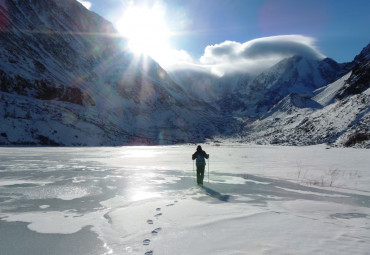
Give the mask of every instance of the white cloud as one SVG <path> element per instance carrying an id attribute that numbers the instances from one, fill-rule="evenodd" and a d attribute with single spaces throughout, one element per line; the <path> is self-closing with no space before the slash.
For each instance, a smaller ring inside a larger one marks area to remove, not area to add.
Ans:
<path id="1" fill-rule="evenodd" d="M 190 63 L 194 63 L 194 61 L 190 54 L 184 50 L 178 50 L 172 49 L 168 47 L 164 47 L 161 49 L 159 49 L 150 56 L 155 59 L 162 67 L 168 70 L 179 69 L 184 69 L 183 65 L 187 65 Z"/>
<path id="2" fill-rule="evenodd" d="M 173 57 L 175 61 L 180 62 L 190 62 L 190 63 L 194 61 L 190 54 L 184 50 L 172 50 Z"/>
<path id="3" fill-rule="evenodd" d="M 85 8 L 90 9 L 92 5 L 92 3 L 88 1 L 80 0 L 76 0 L 81 3 Z"/>
<path id="4" fill-rule="evenodd" d="M 319 59 L 325 57 L 315 48 L 314 44 L 315 40 L 313 38 L 299 35 L 287 35 L 283 36 L 279 36 L 260 38 L 243 43 L 228 41 L 223 42 L 223 43 L 206 47 L 204 55 L 201 57 L 200 62 L 204 64 L 211 64 L 240 61 L 247 60 L 270 59 L 280 58 L 281 59 L 292 56 L 297 55 L 303 56 L 309 58 L 314 58 Z"/>
<path id="5" fill-rule="evenodd" d="M 226 41 L 222 43 L 206 47 L 203 56 L 199 59 L 199 63 L 196 65 L 192 61 L 193 66 L 201 67 L 202 70 L 211 70 L 211 72 L 220 76 L 225 74 L 234 72 L 257 73 L 275 64 L 285 58 L 297 55 L 315 59 L 321 59 L 326 57 L 318 51 L 315 46 L 315 39 L 310 37 L 299 35 L 284 35 L 282 36 L 278 36 L 261 38 L 242 43 L 231 41 Z"/>

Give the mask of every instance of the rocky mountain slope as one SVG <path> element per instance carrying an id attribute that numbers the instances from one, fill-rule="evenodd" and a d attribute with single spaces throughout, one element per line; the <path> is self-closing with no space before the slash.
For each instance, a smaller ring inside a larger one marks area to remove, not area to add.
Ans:
<path id="1" fill-rule="evenodd" d="M 135 56 L 127 48 L 125 39 L 120 37 L 111 24 L 96 14 L 89 11 L 75 0 L 44 0 L 34 1 L 7 0 L 0 3 L 0 145 L 61 145 L 68 146 L 85 145 L 168 144 L 187 142 L 200 142 L 217 137 L 231 137 L 238 141 L 264 144 L 307 145 L 322 143 L 339 146 L 370 147 L 369 85 L 370 61 L 370 43 L 351 63 L 339 64 L 330 58 L 316 59 L 299 56 L 290 57 L 254 76 L 240 73 L 219 77 L 192 70 L 178 71 L 169 75 L 151 57 Z"/>
<path id="2" fill-rule="evenodd" d="M 75 0 L 59 1 L 55 0 L 25 1 L 10 0 L 1 2 L 0 9 L 2 20 L 0 24 L 0 99 L 1 113 L 0 144 L 100 145 L 112 145 L 146 143 L 152 144 L 188 141 L 200 141 L 215 134 L 221 134 L 233 129 L 226 129 L 224 120 L 220 119 L 215 109 L 203 102 L 191 99 L 181 87 L 177 85 L 157 63 L 148 57 L 136 57 L 127 50 L 125 40 L 119 36 L 111 24 L 96 14 L 89 11 Z M 226 122 L 233 123 L 232 118 Z"/>
<path id="3" fill-rule="evenodd" d="M 206 71 L 187 69 L 180 69 L 178 70 L 171 70 L 169 74 L 173 80 L 183 88 L 191 98 L 203 101 L 213 105 L 218 108 L 219 104 L 224 98 L 229 97 L 236 93 L 238 91 L 244 88 L 245 84 L 249 83 L 254 77 L 250 74 L 245 74 L 241 73 L 233 74 L 227 74 L 221 77 L 216 76 Z"/>
<path id="4" fill-rule="evenodd" d="M 328 58 L 323 60 L 310 59 L 299 56 L 293 56 L 293 57 L 285 59 L 258 75 L 252 81 L 244 83 L 244 87 L 239 87 L 233 94 L 228 97 L 223 99 L 219 102 L 223 110 L 227 112 L 232 112 L 239 116 L 254 119 L 258 118 L 263 115 L 272 107 L 287 95 L 294 93 L 302 95 L 311 96 L 313 90 L 317 89 L 334 81 L 337 77 L 338 73 L 341 69 L 340 65 Z M 234 103 L 230 105 L 230 100 Z"/>
<path id="5" fill-rule="evenodd" d="M 314 96 L 311 97 L 294 94 L 290 94 L 269 110 L 269 112 L 258 120 L 249 125 L 245 131 L 243 141 L 255 142 L 263 144 L 268 143 L 290 145 L 308 145 L 325 143 L 340 146 L 363 147 L 370 148 L 370 81 L 369 77 L 370 69 L 370 44 L 364 48 L 360 55 L 356 56 L 355 60 L 347 65 L 353 67 L 351 71 L 336 81 L 313 92 Z"/>
<path id="6" fill-rule="evenodd" d="M 200 89 L 206 87 L 206 93 L 213 96 L 203 96 L 220 111 L 220 115 L 231 115 L 242 123 L 235 135 L 235 141 L 265 144 L 302 145 L 308 145 L 324 143 L 337 146 L 370 147 L 369 114 L 369 88 L 370 84 L 369 69 L 370 43 L 352 62 L 340 64 L 329 58 L 323 59 L 311 59 L 300 56 L 294 56 L 283 60 L 254 77 L 237 75 L 219 78 L 213 77 L 215 81 L 203 74 L 199 76 L 192 75 L 187 71 L 187 77 L 198 77 L 192 80 L 190 90 L 199 85 Z M 219 87 L 228 87 L 227 92 L 220 92 Z"/>

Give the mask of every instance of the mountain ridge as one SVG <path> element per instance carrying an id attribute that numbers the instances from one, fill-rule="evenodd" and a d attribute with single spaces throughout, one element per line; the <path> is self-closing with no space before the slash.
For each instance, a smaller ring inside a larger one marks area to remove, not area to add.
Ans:
<path id="1" fill-rule="evenodd" d="M 0 52 L 0 92 L 5 101 L 1 101 L 2 111 L 0 144 L 87 145 L 161 144 L 189 141 L 200 141 L 227 130 L 224 123 L 219 120 L 215 109 L 203 102 L 187 97 L 185 91 L 171 79 L 158 63 L 149 57 L 137 57 L 127 49 L 125 39 L 118 36 L 113 26 L 98 15 L 87 10 L 75 0 L 61 1 L 52 0 L 28 1 L 13 1 L 6 1 L 7 5 L 0 8 L 6 13 L 7 21 L 0 34 L 0 42 L 3 46 Z M 231 127 L 234 120 L 230 119 Z M 53 113 L 49 108 L 55 109 Z"/>
<path id="2" fill-rule="evenodd" d="M 354 66 L 352 70 L 332 83 L 325 86 L 315 91 L 313 97 L 306 97 L 311 102 L 316 102 L 317 106 L 303 107 L 297 107 L 290 99 L 291 95 L 289 95 L 271 109 L 269 114 L 264 116 L 248 127 L 244 134 L 243 141 L 264 144 L 299 145 L 311 145 L 324 143 L 335 146 L 353 147 L 370 148 L 370 80 L 367 78 L 369 73 L 369 58 L 360 58 L 356 57 L 353 63 L 346 64 Z M 360 55 L 368 51 L 369 46 L 366 46 Z M 278 107 L 282 105 L 285 107 Z"/>
<path id="3" fill-rule="evenodd" d="M 324 143 L 335 146 L 370 147 L 369 87 L 370 43 L 349 63 L 340 64 L 329 58 L 313 59 L 297 56 L 284 59 L 273 66 L 254 76 L 240 73 L 218 78 L 207 74 L 191 71 L 177 73 L 177 77 L 167 72 L 150 57 L 136 56 L 128 50 L 126 40 L 118 36 L 112 24 L 85 8 L 75 0 L 61 1 L 54 0 L 24 1 L 10 0 L 0 5 L 3 20 L 0 24 L 0 111 L 0 145 L 42 145 L 81 146 L 143 144 L 171 144 L 192 142 L 197 143 L 220 138 L 231 138 L 237 141 L 262 144 L 305 145 Z"/>

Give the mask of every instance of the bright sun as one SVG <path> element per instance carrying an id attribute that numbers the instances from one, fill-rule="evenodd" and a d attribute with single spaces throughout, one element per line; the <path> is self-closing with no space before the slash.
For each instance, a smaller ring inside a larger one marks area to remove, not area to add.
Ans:
<path id="1" fill-rule="evenodd" d="M 128 39 L 129 47 L 135 54 L 143 54 L 152 56 L 154 58 L 163 58 L 168 53 L 170 48 L 168 44 L 169 38 L 169 31 L 165 19 L 165 9 L 158 6 L 154 6 L 150 8 L 146 6 L 132 6 L 126 11 L 116 25 L 121 34 Z"/>

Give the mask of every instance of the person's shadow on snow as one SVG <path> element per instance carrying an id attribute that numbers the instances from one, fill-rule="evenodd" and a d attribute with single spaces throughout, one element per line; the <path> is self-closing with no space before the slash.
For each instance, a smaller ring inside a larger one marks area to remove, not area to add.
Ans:
<path id="1" fill-rule="evenodd" d="M 210 188 L 203 186 L 200 187 L 206 192 L 206 194 L 214 198 L 216 198 L 221 201 L 226 202 L 228 202 L 230 198 L 230 195 L 223 195 L 220 193 Z"/>

